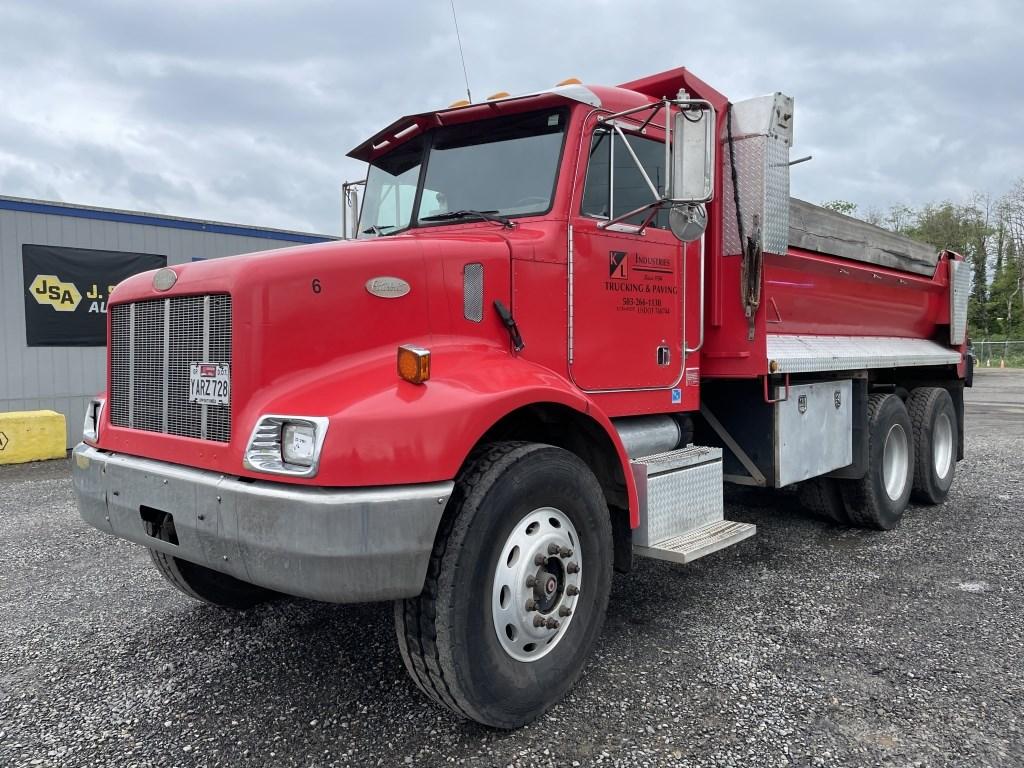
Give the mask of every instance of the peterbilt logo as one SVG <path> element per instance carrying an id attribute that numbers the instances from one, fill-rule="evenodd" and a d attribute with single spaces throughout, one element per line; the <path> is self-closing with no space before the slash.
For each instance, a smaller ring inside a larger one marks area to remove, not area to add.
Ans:
<path id="1" fill-rule="evenodd" d="M 382 298 L 399 298 L 408 294 L 411 289 L 410 285 L 404 280 L 400 278 L 391 276 L 382 276 L 369 279 L 365 285 L 366 290 L 372 295 Z"/>
<path id="2" fill-rule="evenodd" d="M 157 271 L 154 275 L 152 283 L 154 288 L 159 291 L 167 291 L 176 283 L 177 275 L 171 268 L 164 268 Z"/>

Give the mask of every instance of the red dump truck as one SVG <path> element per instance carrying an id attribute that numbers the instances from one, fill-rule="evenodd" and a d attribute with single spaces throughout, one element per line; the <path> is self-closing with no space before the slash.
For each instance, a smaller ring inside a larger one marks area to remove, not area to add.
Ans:
<path id="1" fill-rule="evenodd" d="M 284 594 L 335 602 L 393 600 L 398 642 L 408 672 L 425 695 L 457 714 L 498 728 L 520 727 L 560 699 L 577 680 L 602 628 L 613 571 L 628 571 L 635 555 L 685 563 L 751 537 L 754 525 L 723 520 L 723 481 L 767 488 L 797 487 L 805 503 L 838 522 L 880 529 L 896 527 L 912 494 L 924 504 L 944 501 L 963 453 L 963 388 L 971 382 L 965 343 L 969 272 L 962 259 L 789 197 L 793 101 L 781 93 L 734 103 L 683 68 L 607 88 L 567 81 L 551 89 L 401 117 L 349 153 L 369 165 L 355 239 L 171 267 L 124 280 L 109 299 L 109 387 L 90 405 L 72 464 L 82 517 L 96 528 L 148 547 L 159 573 L 188 596 L 238 610 Z"/>

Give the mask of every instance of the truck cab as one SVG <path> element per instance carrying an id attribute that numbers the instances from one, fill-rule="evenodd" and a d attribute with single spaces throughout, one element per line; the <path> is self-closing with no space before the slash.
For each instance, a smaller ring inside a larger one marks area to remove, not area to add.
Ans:
<path id="1" fill-rule="evenodd" d="M 628 571 L 634 554 L 685 563 L 752 536 L 754 525 L 723 520 L 722 482 L 800 489 L 805 503 L 835 520 L 887 529 L 896 526 L 912 491 L 935 504 L 945 499 L 962 446 L 966 286 L 960 257 L 869 231 L 852 252 L 835 253 L 836 234 L 858 229 L 788 197 L 793 101 L 780 93 L 736 105 L 684 68 L 611 87 L 566 81 L 553 89 L 403 117 L 350 152 L 368 168 L 353 239 L 161 269 L 128 278 L 110 295 L 108 388 L 88 409 L 84 439 L 71 456 L 82 516 L 90 525 L 147 547 L 160 574 L 189 597 L 241 610 L 283 594 L 335 602 L 394 600 L 398 644 L 414 682 L 428 697 L 456 713 L 496 727 L 514 728 L 537 717 L 572 687 L 601 632 L 613 570 Z"/>

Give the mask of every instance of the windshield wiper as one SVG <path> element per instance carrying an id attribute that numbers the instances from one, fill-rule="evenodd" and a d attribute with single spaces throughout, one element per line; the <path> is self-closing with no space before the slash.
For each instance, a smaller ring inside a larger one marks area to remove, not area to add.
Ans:
<path id="1" fill-rule="evenodd" d="M 373 234 L 379 236 L 387 234 L 384 229 L 395 229 L 395 225 L 371 225 L 366 229 L 362 230 L 362 234 Z"/>
<path id="2" fill-rule="evenodd" d="M 465 218 L 478 218 L 500 224 L 505 228 L 511 229 L 514 225 L 510 218 L 499 214 L 495 210 L 483 211 L 464 209 L 424 217 L 420 217 L 420 221 L 434 221 L 451 220 Z"/>

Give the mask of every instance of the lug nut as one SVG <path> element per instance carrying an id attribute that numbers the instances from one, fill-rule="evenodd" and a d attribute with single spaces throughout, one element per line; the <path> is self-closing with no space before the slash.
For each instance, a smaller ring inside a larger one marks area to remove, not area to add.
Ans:
<path id="1" fill-rule="evenodd" d="M 572 612 L 571 609 L 564 605 L 559 608 L 559 615 L 563 617 L 570 616 Z"/>
<path id="2" fill-rule="evenodd" d="M 558 552 L 559 556 L 564 559 L 573 556 L 573 549 L 566 547 L 561 547 Z"/>
<path id="3" fill-rule="evenodd" d="M 526 611 L 531 612 L 537 610 L 537 605 L 535 601 L 531 599 L 526 601 L 525 606 Z"/>
<path id="4" fill-rule="evenodd" d="M 534 588 L 536 585 L 536 577 L 533 575 L 528 575 L 525 581 L 526 588 Z"/>
<path id="5" fill-rule="evenodd" d="M 547 562 L 547 558 L 541 553 L 537 553 L 534 558 L 534 563 L 539 566 L 543 565 Z"/>
<path id="6" fill-rule="evenodd" d="M 575 574 L 579 572 L 579 567 L 578 563 L 574 562 L 569 562 L 566 567 L 566 572 L 570 574 Z"/>
<path id="7" fill-rule="evenodd" d="M 534 627 L 544 627 L 548 621 L 542 616 L 538 615 L 534 617 L 533 622 Z"/>
<path id="8" fill-rule="evenodd" d="M 547 629 L 552 630 L 558 629 L 559 625 L 558 621 L 552 618 L 546 619 L 545 625 Z"/>
<path id="9" fill-rule="evenodd" d="M 559 553 L 561 548 L 557 543 L 550 543 L 548 546 L 548 551 L 549 555 L 555 555 Z"/>
<path id="10" fill-rule="evenodd" d="M 567 585 L 565 592 L 568 596 L 575 596 L 579 594 L 579 590 L 577 586 L 573 585 Z"/>

